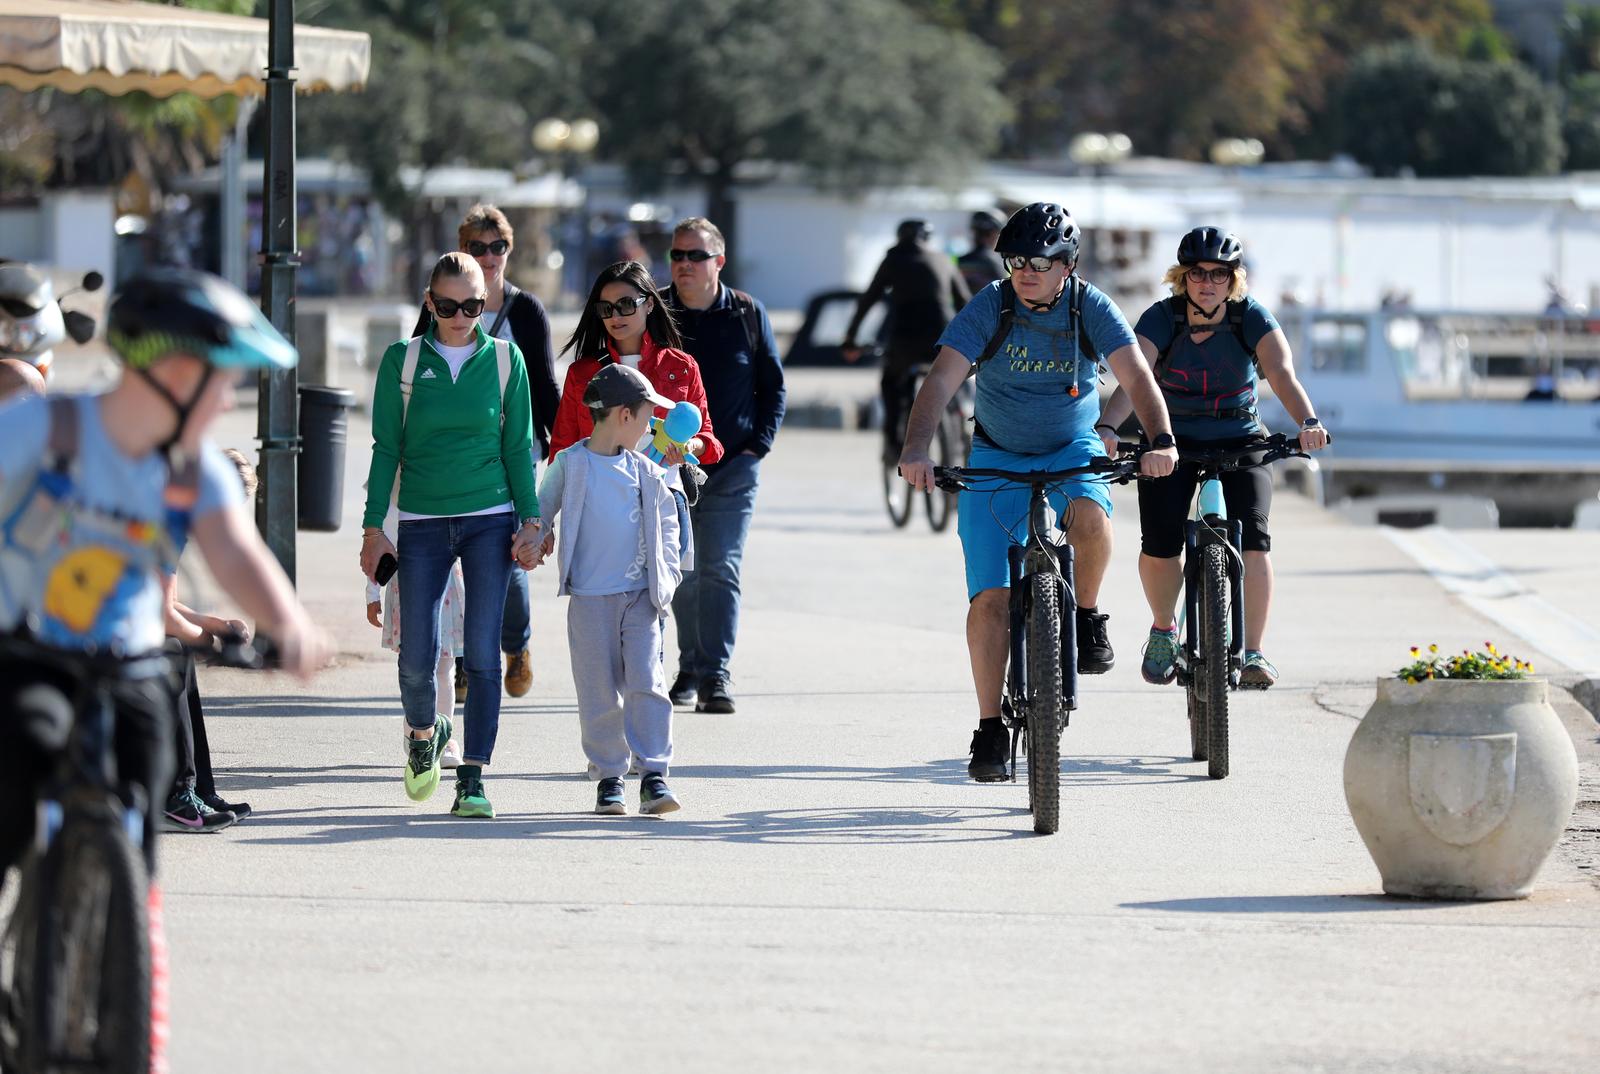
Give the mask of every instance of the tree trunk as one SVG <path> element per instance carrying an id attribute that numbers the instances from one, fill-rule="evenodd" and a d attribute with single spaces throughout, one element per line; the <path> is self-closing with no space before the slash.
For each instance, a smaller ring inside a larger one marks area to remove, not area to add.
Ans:
<path id="1" fill-rule="evenodd" d="M 726 242 L 726 250 L 733 277 L 737 277 L 739 271 L 737 253 L 737 201 L 734 196 L 735 184 L 732 164 L 719 164 L 707 177 L 705 183 L 707 206 L 706 217 L 721 230 Z"/>

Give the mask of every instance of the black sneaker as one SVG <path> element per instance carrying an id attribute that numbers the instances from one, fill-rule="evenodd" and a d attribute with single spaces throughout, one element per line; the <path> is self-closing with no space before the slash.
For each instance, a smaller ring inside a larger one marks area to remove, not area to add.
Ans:
<path id="1" fill-rule="evenodd" d="M 669 689 L 669 697 L 674 706 L 685 706 L 695 703 L 698 694 L 700 681 L 699 677 L 686 672 L 680 671 Z"/>
<path id="2" fill-rule="evenodd" d="M 598 780 L 595 813 L 603 815 L 622 815 L 626 814 L 624 791 L 624 780 L 618 776 Z"/>
<path id="3" fill-rule="evenodd" d="M 970 751 L 971 758 L 968 767 L 969 777 L 978 782 L 991 782 L 1002 781 L 1010 778 L 1008 766 L 1010 737 L 1001 720 L 997 720 L 981 721 L 978 729 L 974 731 Z"/>
<path id="4" fill-rule="evenodd" d="M 735 712 L 735 703 L 728 688 L 730 679 L 724 674 L 713 674 L 701 684 L 698 695 L 697 712 L 716 714 L 731 714 Z"/>
<path id="5" fill-rule="evenodd" d="M 640 783 L 640 813 L 646 815 L 657 815 L 680 810 L 680 804 L 667 785 L 662 774 L 652 772 L 645 774 Z"/>
<path id="6" fill-rule="evenodd" d="M 251 815 L 253 808 L 246 802 L 230 803 L 215 795 L 200 795 L 201 801 L 212 809 L 218 812 L 232 812 L 237 820 L 242 820 Z"/>
<path id="7" fill-rule="evenodd" d="M 238 819 L 233 813 L 217 811 L 202 801 L 192 789 L 175 792 L 169 799 L 164 810 L 164 828 L 171 832 L 190 832 L 211 833 L 230 826 Z"/>
<path id="8" fill-rule="evenodd" d="M 1078 653 L 1078 669 L 1080 674 L 1103 674 L 1112 669 L 1115 660 L 1107 629 L 1109 615 L 1080 609 L 1076 610 L 1076 622 Z"/>

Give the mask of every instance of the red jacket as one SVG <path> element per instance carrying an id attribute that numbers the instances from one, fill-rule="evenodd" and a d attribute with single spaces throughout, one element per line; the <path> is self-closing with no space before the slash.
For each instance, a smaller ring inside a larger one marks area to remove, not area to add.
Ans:
<path id="1" fill-rule="evenodd" d="M 698 365 L 692 356 L 678 349 L 658 346 L 646 332 L 642 342 L 639 368 L 658 393 L 674 402 L 687 401 L 698 407 L 702 415 L 702 425 L 698 435 L 705 444 L 698 458 L 703 463 L 716 463 L 723 457 L 723 448 L 713 432 L 708 404 Z M 568 371 L 551 434 L 550 458 L 591 434 L 594 428 L 590 412 L 582 400 L 588 383 L 603 365 L 615 362 L 618 357 L 614 345 L 608 340 L 608 357 L 582 357 L 576 360 Z M 658 406 L 656 416 L 664 416 Z"/>

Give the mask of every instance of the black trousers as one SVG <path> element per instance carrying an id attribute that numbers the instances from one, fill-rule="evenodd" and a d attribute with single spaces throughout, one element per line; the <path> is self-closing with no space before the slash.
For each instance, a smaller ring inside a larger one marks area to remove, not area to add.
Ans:
<path id="1" fill-rule="evenodd" d="M 167 650 L 173 661 L 174 679 L 177 685 L 174 700 L 173 734 L 175 773 L 172 787 L 173 793 L 192 789 L 203 797 L 213 797 L 216 793 L 207 733 L 193 655 L 174 639 L 168 639 Z"/>
<path id="2" fill-rule="evenodd" d="M 53 774 L 69 734 L 80 686 L 71 676 L 49 666 L 0 658 L 0 755 L 0 873 L 19 862 L 35 833 L 37 797 Z M 144 816 L 144 852 L 148 870 L 155 875 L 157 823 L 172 776 L 172 684 L 166 675 L 108 683 L 114 718 L 112 749 L 118 783 L 126 787 L 130 801 Z"/>

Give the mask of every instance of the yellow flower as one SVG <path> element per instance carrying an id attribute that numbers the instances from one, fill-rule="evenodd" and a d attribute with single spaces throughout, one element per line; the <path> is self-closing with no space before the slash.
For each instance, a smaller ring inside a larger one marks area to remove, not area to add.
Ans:
<path id="1" fill-rule="evenodd" d="M 1428 650 L 1430 653 L 1435 654 L 1438 652 L 1438 648 L 1437 644 L 1429 644 Z"/>
<path id="2" fill-rule="evenodd" d="M 1418 646 L 1411 646 L 1409 651 L 1413 656 L 1417 656 L 1420 651 Z"/>

